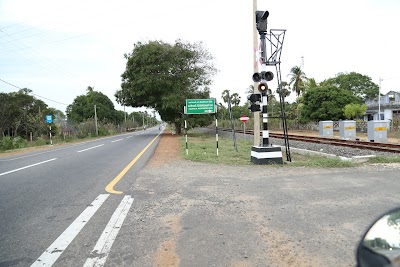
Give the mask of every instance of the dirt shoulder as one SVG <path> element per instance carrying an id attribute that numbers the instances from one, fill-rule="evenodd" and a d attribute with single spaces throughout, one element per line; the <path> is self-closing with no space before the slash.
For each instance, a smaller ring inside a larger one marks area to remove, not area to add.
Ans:
<path id="1" fill-rule="evenodd" d="M 376 211 L 382 212 L 398 203 L 396 194 L 400 189 L 398 181 L 398 169 L 393 167 L 369 166 L 345 169 L 326 169 L 252 165 L 248 166 L 233 166 L 192 162 L 181 158 L 179 136 L 164 133 L 154 155 L 131 188 L 137 194 L 145 197 L 146 201 L 136 207 L 134 224 L 140 223 L 140 229 L 132 230 L 139 245 L 138 251 L 146 251 L 143 256 L 136 258 L 136 263 L 141 266 L 354 266 L 355 262 L 354 254 L 358 241 L 364 230 L 372 220 Z M 149 232 L 153 238 L 149 240 Z"/>

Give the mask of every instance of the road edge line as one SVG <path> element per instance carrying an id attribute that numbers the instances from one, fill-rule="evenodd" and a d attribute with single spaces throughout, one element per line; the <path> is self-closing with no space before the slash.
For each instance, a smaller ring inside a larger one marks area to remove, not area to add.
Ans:
<path id="1" fill-rule="evenodd" d="M 124 192 L 114 190 L 114 187 L 122 178 L 128 171 L 136 162 L 145 152 L 152 144 L 161 134 L 163 132 L 160 132 L 141 152 L 119 173 L 105 188 L 106 192 L 113 194 L 121 194 Z"/>

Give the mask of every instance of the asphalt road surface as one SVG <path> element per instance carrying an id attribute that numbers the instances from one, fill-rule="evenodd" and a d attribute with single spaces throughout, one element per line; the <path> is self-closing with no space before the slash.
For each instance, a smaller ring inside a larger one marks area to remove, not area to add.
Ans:
<path id="1" fill-rule="evenodd" d="M 159 127 L 143 131 L 104 138 L 79 144 L 55 147 L 26 154 L 0 158 L 0 266 L 84 266 L 102 266 L 106 260 L 114 241 L 136 197 L 124 193 L 127 184 L 132 184 L 140 171 L 152 155 L 159 140 Z"/>
<path id="2" fill-rule="evenodd" d="M 379 164 L 350 168 L 330 169 L 249 165 L 241 166 L 210 164 L 191 162 L 180 158 L 179 137 L 164 134 L 159 142 L 157 137 L 158 129 L 106 138 L 92 142 L 40 152 L 36 155 L 22 155 L 0 159 L 0 266 L 134 266 L 195 267 L 224 266 L 239 267 L 262 266 L 354 266 L 357 244 L 371 222 L 385 211 L 400 205 L 400 164 Z M 141 153 L 155 138 L 154 143 L 135 161 Z"/>

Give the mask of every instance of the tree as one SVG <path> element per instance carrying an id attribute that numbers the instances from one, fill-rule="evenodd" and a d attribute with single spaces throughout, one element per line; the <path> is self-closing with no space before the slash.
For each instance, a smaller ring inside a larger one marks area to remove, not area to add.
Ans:
<path id="1" fill-rule="evenodd" d="M 86 95 L 81 95 L 76 97 L 71 105 L 68 106 L 66 112 L 69 120 L 76 122 L 81 122 L 85 121 L 89 118 L 94 118 L 94 105 L 96 105 L 96 109 L 97 117 L 100 120 L 113 122 L 118 123 L 120 122 L 120 114 L 117 114 L 113 104 L 111 100 L 105 95 L 103 93 L 88 89 L 92 87 L 88 87 Z"/>
<path id="2" fill-rule="evenodd" d="M 284 81 L 282 81 L 281 85 L 281 89 L 278 88 L 277 92 L 278 94 L 282 94 L 283 98 L 283 99 L 289 96 L 291 92 L 290 89 L 290 87 L 288 83 Z"/>
<path id="3" fill-rule="evenodd" d="M 18 136 L 28 138 L 32 131 L 34 137 L 48 134 L 48 129 L 45 120 L 45 114 L 52 114 L 53 108 L 49 108 L 42 100 L 37 99 L 31 95 L 32 90 L 25 88 L 16 92 L 4 93 L 0 93 L 0 125 L 1 137 L 7 136 L 14 137 Z M 51 123 L 52 129 L 56 129 L 55 125 Z"/>
<path id="4" fill-rule="evenodd" d="M 366 104 L 361 104 L 363 105 L 352 103 L 346 105 L 343 110 L 344 114 L 344 116 L 348 119 L 353 119 L 364 115 L 367 109 L 367 108 Z"/>
<path id="5" fill-rule="evenodd" d="M 322 82 L 321 81 L 321 85 L 332 85 L 351 92 L 356 96 L 364 100 L 368 98 L 374 98 L 378 96 L 379 92 L 379 86 L 373 82 L 369 76 L 363 75 L 359 73 L 353 72 L 348 73 L 338 73 L 334 78 L 330 78 Z"/>
<path id="6" fill-rule="evenodd" d="M 361 104 L 362 102 L 359 98 L 353 95 L 350 91 L 346 90 L 333 86 L 318 86 L 320 87 L 312 88 L 305 93 L 303 97 L 303 101 L 304 106 L 302 107 L 301 120 L 305 122 L 312 120 L 313 121 L 326 120 L 335 120 L 344 119 L 343 108 L 348 104 L 354 103 Z"/>
<path id="7" fill-rule="evenodd" d="M 182 117 L 183 107 L 186 99 L 192 99 L 209 98 L 211 77 L 216 71 L 212 63 L 212 57 L 206 49 L 202 47 L 202 43 L 196 43 L 192 44 L 178 40 L 174 44 L 170 44 L 159 41 L 150 41 L 146 43 L 139 42 L 135 44 L 132 52 L 124 55 L 127 61 L 125 72 L 121 75 L 122 79 L 121 89 L 116 92 L 115 96 L 118 103 L 134 107 L 146 107 L 155 109 L 160 115 L 162 120 L 174 124 L 178 134 L 181 132 Z"/>
<path id="8" fill-rule="evenodd" d="M 241 98 L 238 93 L 233 93 L 231 97 L 231 101 L 234 106 L 239 106 L 241 99 Z"/>
<path id="9" fill-rule="evenodd" d="M 288 84 L 292 85 L 292 91 L 296 93 L 297 97 L 298 97 L 303 93 L 305 88 L 305 84 L 304 84 L 307 79 L 306 75 L 305 74 L 301 69 L 301 67 L 297 66 L 293 66 L 295 67 L 292 67 L 289 74 L 290 78 L 290 83 Z"/>
<path id="10" fill-rule="evenodd" d="M 221 97 L 224 103 L 228 103 L 228 100 L 229 90 L 226 89 L 222 92 Z M 231 100 L 232 100 L 232 96 L 230 95 Z"/>

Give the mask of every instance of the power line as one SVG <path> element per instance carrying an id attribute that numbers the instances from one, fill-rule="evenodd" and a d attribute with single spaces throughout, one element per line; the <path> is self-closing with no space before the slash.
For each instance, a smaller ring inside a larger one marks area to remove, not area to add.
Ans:
<path id="1" fill-rule="evenodd" d="M 73 78 L 75 78 L 75 76 L 58 65 L 54 63 L 51 64 L 49 59 L 39 54 L 39 53 L 32 49 L 32 53 L 33 52 L 39 56 L 36 56 L 38 60 L 43 62 L 54 69 L 57 69 L 67 75 Z M 1 32 L 13 39 L 17 42 L 26 47 L 28 47 L 28 46 L 20 41 L 16 40 L 15 38 L 11 36 L 7 33 L 1 30 L 0 31 Z M 21 55 L 16 52 L 11 50 L 11 49 L 6 48 L 6 49 L 15 53 L 19 55 Z M 1 46 L 5 47 L 4 45 Z M 46 62 L 47 61 L 49 62 Z"/>
<path id="2" fill-rule="evenodd" d="M 9 50 L 9 52 L 13 52 L 26 50 L 34 48 L 39 46 L 43 47 L 44 45 L 48 45 L 65 41 L 72 39 L 77 38 L 83 37 L 89 35 L 89 33 L 85 33 L 87 34 L 82 34 L 74 36 L 69 37 L 64 39 L 57 40 L 45 43 L 42 43 L 36 44 L 32 46 L 27 46 L 27 47 L 14 50 Z M 2 45 L 9 42 L 13 42 L 11 41 L 8 41 L 0 43 L 0 45 Z M 20 40 L 19 38 L 18 40 Z"/>
<path id="3" fill-rule="evenodd" d="M 39 95 L 35 94 L 31 92 L 31 94 L 37 97 L 39 97 L 55 103 L 61 104 L 67 106 L 69 105 L 64 103 L 63 103 L 53 100 L 50 99 Z M 18 89 L 23 90 L 23 88 L 21 88 L 4 80 L 0 78 L 0 82 L 1 81 L 5 83 Z"/>

